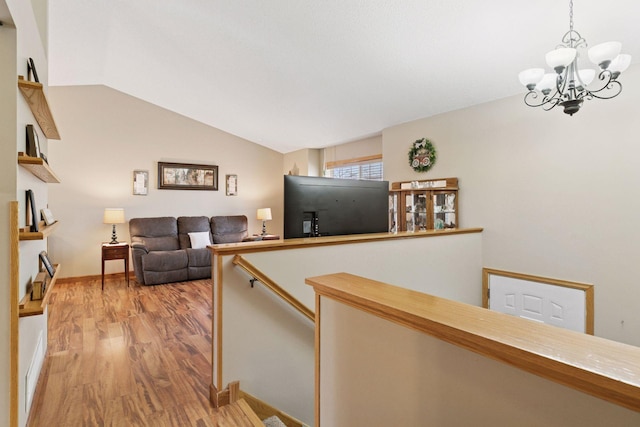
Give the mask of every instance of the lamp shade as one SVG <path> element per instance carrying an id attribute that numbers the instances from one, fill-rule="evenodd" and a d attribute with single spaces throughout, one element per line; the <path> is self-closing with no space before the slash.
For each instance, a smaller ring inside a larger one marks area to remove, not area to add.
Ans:
<path id="1" fill-rule="evenodd" d="M 554 73 L 546 73 L 541 80 L 537 83 L 536 88 L 544 93 L 548 93 L 556 87 L 558 76 Z"/>
<path id="2" fill-rule="evenodd" d="M 616 72 L 621 73 L 625 71 L 630 65 L 631 61 L 631 55 L 625 54 L 620 54 L 610 63 L 609 70 L 612 72 Z"/>
<path id="3" fill-rule="evenodd" d="M 545 57 L 547 64 L 557 72 L 559 67 L 563 68 L 569 65 L 575 58 L 577 53 L 576 49 L 572 48 L 558 48 L 547 53 Z"/>
<path id="4" fill-rule="evenodd" d="M 521 72 L 518 75 L 520 83 L 522 84 L 530 90 L 534 88 L 536 84 L 540 82 L 544 75 L 544 69 L 540 68 L 534 68 L 532 69 L 528 69 Z"/>
<path id="5" fill-rule="evenodd" d="M 582 69 L 578 71 L 579 77 L 582 82 L 584 85 L 588 85 L 592 82 L 595 77 L 595 70 L 591 69 Z"/>
<path id="6" fill-rule="evenodd" d="M 104 212 L 103 223 L 108 224 L 120 224 L 125 223 L 124 210 L 123 208 L 105 208 Z"/>
<path id="7" fill-rule="evenodd" d="M 265 221 L 266 220 L 272 220 L 271 208 L 261 208 L 257 210 L 257 219 Z"/>
<path id="8" fill-rule="evenodd" d="M 608 67 L 609 63 L 618 56 L 621 50 L 621 42 L 613 41 L 599 44 L 589 49 L 588 52 L 589 59 L 595 64 L 599 65 L 603 69 Z"/>

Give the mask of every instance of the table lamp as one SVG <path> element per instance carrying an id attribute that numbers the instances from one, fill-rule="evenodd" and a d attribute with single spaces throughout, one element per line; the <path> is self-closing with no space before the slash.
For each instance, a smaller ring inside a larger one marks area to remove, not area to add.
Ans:
<path id="1" fill-rule="evenodd" d="M 268 220 L 272 220 L 271 208 L 261 208 L 257 210 L 257 218 L 258 220 L 262 220 L 262 236 L 266 236 L 266 221 Z"/>
<path id="2" fill-rule="evenodd" d="M 118 244 L 116 232 L 116 224 L 120 224 L 125 223 L 124 212 L 123 208 L 105 208 L 104 212 L 103 223 L 108 224 L 112 224 L 112 238 L 110 244 Z"/>

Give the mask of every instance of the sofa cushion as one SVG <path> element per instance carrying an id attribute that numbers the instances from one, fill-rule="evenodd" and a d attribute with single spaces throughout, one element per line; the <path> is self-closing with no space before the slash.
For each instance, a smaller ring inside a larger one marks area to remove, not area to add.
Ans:
<path id="1" fill-rule="evenodd" d="M 129 229 L 132 243 L 143 243 L 149 251 L 166 251 L 179 249 L 177 222 L 175 217 L 158 217 L 154 218 L 132 218 L 129 222 Z"/>
<path id="2" fill-rule="evenodd" d="M 144 270 L 157 271 L 159 272 L 175 270 L 187 268 L 188 264 L 188 258 L 186 250 L 175 250 L 171 251 L 154 251 L 142 257 L 142 266 Z"/>
<path id="3" fill-rule="evenodd" d="M 188 233 L 190 240 L 190 245 L 192 249 L 200 249 L 205 248 L 212 243 L 210 237 L 210 232 L 204 231 L 202 232 L 192 232 Z"/>
<path id="4" fill-rule="evenodd" d="M 243 239 L 248 236 L 248 221 L 246 216 L 242 215 L 237 215 L 235 216 L 215 216 L 211 218 L 211 231 L 213 235 L 213 244 L 242 242 Z"/>
<path id="5" fill-rule="evenodd" d="M 190 249 L 185 250 L 187 254 L 189 266 L 188 269 L 188 274 L 189 280 L 203 279 L 211 277 L 211 252 L 207 249 Z"/>
<path id="6" fill-rule="evenodd" d="M 211 233 L 209 219 L 204 216 L 185 216 L 181 217 L 178 217 L 177 222 L 178 235 L 180 247 L 182 249 L 190 248 L 192 247 L 189 233 L 196 232 L 206 232 Z M 213 242 L 211 234 L 209 237 L 209 243 Z"/>
<path id="7" fill-rule="evenodd" d="M 173 250 L 169 251 L 154 251 L 142 256 L 142 267 L 145 285 L 175 282 L 188 280 L 188 257 L 185 250 Z"/>

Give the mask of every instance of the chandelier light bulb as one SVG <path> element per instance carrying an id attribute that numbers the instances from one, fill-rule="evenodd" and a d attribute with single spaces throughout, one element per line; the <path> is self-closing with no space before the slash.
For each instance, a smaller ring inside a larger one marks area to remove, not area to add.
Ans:
<path id="1" fill-rule="evenodd" d="M 592 82 L 595 77 L 595 70 L 591 69 L 582 69 L 578 71 L 580 81 L 582 82 L 584 86 L 588 85 Z"/>
<path id="2" fill-rule="evenodd" d="M 561 74 L 567 66 L 573 62 L 576 57 L 577 52 L 578 51 L 574 48 L 563 47 L 565 48 L 561 48 L 555 49 L 547 53 L 545 57 L 547 64 L 559 74 Z"/>
<path id="3" fill-rule="evenodd" d="M 557 83 L 557 74 L 553 73 L 545 73 L 541 81 L 537 84 L 535 88 L 540 91 L 546 96 L 551 92 L 551 90 L 555 88 Z"/>
<path id="4" fill-rule="evenodd" d="M 624 72 L 630 66 L 631 60 L 631 55 L 627 54 L 620 54 L 613 60 L 609 66 L 609 70 L 612 74 L 614 79 L 618 77 L 620 73 Z"/>
<path id="5" fill-rule="evenodd" d="M 524 85 L 529 90 L 533 90 L 538 82 L 540 82 L 543 77 L 544 73 L 544 69 L 540 68 L 535 68 L 531 69 L 528 69 L 521 72 L 518 75 L 520 83 Z"/>
<path id="6" fill-rule="evenodd" d="M 621 43 L 616 41 L 612 41 L 599 44 L 589 49 L 588 54 L 589 58 L 594 64 L 598 65 L 602 70 L 607 69 L 611 62 L 613 60 L 620 54 L 621 48 Z"/>

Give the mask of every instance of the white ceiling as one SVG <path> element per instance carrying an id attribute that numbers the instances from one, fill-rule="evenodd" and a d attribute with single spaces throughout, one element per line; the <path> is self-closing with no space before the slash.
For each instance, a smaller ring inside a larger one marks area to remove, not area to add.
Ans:
<path id="1" fill-rule="evenodd" d="M 320 148 L 377 134 L 389 126 L 525 92 L 516 78 L 520 70 L 544 65 L 544 54 L 556 46 L 569 25 L 568 1 L 558 0 L 224 0 L 50 0 L 49 45 L 49 85 L 72 85 L 102 84 L 284 153 L 303 148 Z M 591 45 L 610 40 L 621 40 L 624 52 L 632 54 L 634 64 L 640 60 L 639 0 L 574 0 L 574 26 Z"/>

